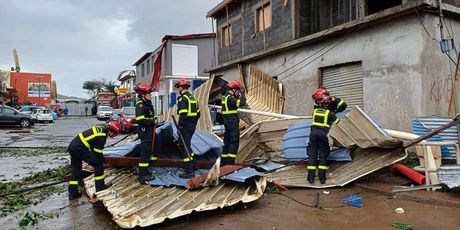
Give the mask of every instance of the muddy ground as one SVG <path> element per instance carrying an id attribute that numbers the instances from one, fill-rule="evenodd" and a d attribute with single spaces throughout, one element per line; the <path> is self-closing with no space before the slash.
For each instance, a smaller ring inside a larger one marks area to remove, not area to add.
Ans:
<path id="1" fill-rule="evenodd" d="M 460 229 L 460 190 L 452 190 L 448 192 L 440 192 L 416 191 L 392 194 L 391 190 L 396 186 L 407 184 L 408 180 L 391 174 L 388 169 L 383 169 L 345 187 L 325 190 L 309 189 L 294 189 L 281 193 L 276 191 L 268 192 L 259 200 L 248 204 L 239 204 L 234 207 L 192 214 L 152 226 L 156 229 L 351 229 L 394 229 L 393 224 L 407 224 L 416 229 Z M 17 148 L 0 148 L 0 175 L 1 185 L 20 185 L 25 188 L 55 181 L 63 172 L 55 171 L 67 163 L 65 148 L 67 142 L 81 131 L 98 122 L 96 119 L 70 119 L 35 127 L 32 133 L 9 132 L 20 129 L 0 128 L 0 147 L 8 146 Z M 29 229 L 117 229 L 117 225 L 112 221 L 110 215 L 103 206 L 92 206 L 86 196 L 70 203 L 67 199 L 66 183 L 54 185 L 51 189 L 40 189 L 17 196 L 2 197 L 0 201 L 0 223 L 1 229 L 20 229 L 20 222 L 24 225 L 29 224 Z M 340 198 L 351 194 L 360 194 L 363 199 L 363 208 L 345 206 L 339 202 Z M 11 211 L 3 210 L 14 198 L 19 210 Z M 395 212 L 395 208 L 403 208 L 405 212 L 401 214 Z M 28 203 L 20 203 L 21 199 L 32 201 Z M 55 147 L 46 147 L 49 142 Z M 0 193 L 7 188 L 2 186 Z M 39 173 L 41 178 L 33 177 Z"/>

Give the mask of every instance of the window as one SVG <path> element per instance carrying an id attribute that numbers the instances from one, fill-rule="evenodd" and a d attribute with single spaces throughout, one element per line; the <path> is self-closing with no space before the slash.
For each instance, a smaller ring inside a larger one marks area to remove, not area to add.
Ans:
<path id="1" fill-rule="evenodd" d="M 272 17 L 271 10 L 271 5 L 269 1 L 262 6 L 256 9 L 256 24 L 257 30 L 258 32 L 263 31 L 270 27 L 272 22 L 271 15 Z"/>
<path id="2" fill-rule="evenodd" d="M 15 112 L 15 111 L 9 108 L 3 108 L 3 113 L 6 114 L 14 114 Z"/>
<path id="3" fill-rule="evenodd" d="M 150 67 L 151 69 L 150 64 L 150 59 L 148 59 L 147 62 L 146 66 L 147 65 L 146 69 L 147 68 L 146 74 L 150 74 Z"/>
<path id="4" fill-rule="evenodd" d="M 222 37 L 221 36 L 222 42 L 221 40 L 222 47 L 224 47 L 229 46 L 232 42 L 232 32 L 231 28 L 232 28 L 230 24 L 222 28 L 222 33 L 221 31 Z"/>
<path id="5" fill-rule="evenodd" d="M 143 77 L 145 74 L 145 66 L 143 63 L 141 66 L 141 76 Z"/>
<path id="6" fill-rule="evenodd" d="M 380 11 L 383 10 L 397 6 L 402 4 L 402 0 L 388 0 L 384 1 L 372 0 L 368 0 L 367 3 L 367 15 L 370 15 Z"/>

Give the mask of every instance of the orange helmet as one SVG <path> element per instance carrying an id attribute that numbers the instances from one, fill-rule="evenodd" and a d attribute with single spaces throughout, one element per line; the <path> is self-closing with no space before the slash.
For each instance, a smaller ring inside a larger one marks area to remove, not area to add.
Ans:
<path id="1" fill-rule="evenodd" d="M 108 123 L 109 130 L 113 131 L 113 132 L 117 134 L 115 135 L 118 135 L 122 129 L 122 127 L 120 123 L 116 121 L 112 121 Z"/>
<path id="2" fill-rule="evenodd" d="M 227 84 L 227 88 L 232 89 L 238 89 L 238 91 L 241 87 L 241 86 L 240 82 L 236 81 L 237 80 L 233 80 L 231 81 Z"/>
<path id="3" fill-rule="evenodd" d="M 190 84 L 188 80 L 184 78 L 183 78 L 179 80 L 178 80 L 175 85 L 175 88 L 179 88 L 181 86 L 185 88 L 189 88 L 190 86 Z"/>
<path id="4" fill-rule="evenodd" d="M 134 91 L 139 94 L 147 94 L 153 92 L 154 90 L 150 85 L 149 83 L 140 83 L 134 87 Z"/>

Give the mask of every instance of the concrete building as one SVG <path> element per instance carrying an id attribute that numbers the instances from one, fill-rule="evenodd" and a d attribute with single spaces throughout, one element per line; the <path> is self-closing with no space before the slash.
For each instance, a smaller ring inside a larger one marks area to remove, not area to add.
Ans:
<path id="1" fill-rule="evenodd" d="M 136 84 L 144 82 L 152 83 L 156 91 L 153 100 L 155 108 L 159 115 L 169 107 L 175 104 L 177 96 L 175 92 L 174 85 L 179 78 L 186 78 L 190 79 L 193 88 L 198 87 L 202 81 L 208 79 L 208 73 L 203 72 L 213 66 L 214 55 L 213 42 L 214 33 L 206 33 L 204 34 L 194 34 L 177 36 L 167 35 L 162 39 L 161 45 L 152 52 L 147 52 L 138 60 L 132 65 L 136 67 Z"/>
<path id="2" fill-rule="evenodd" d="M 239 79 L 238 65 L 242 66 L 244 78 L 248 77 L 247 71 L 249 64 L 277 79 L 283 86 L 285 100 L 283 113 L 295 115 L 310 115 L 313 107 L 311 97 L 314 90 L 319 86 L 325 87 L 334 94 L 346 100 L 350 106 L 359 105 L 367 113 L 387 128 L 411 131 L 411 118 L 432 115 L 443 116 L 452 115 L 459 107 L 458 100 L 451 100 L 460 94 L 458 87 L 454 87 L 455 64 L 457 57 L 454 50 L 449 52 L 453 62 L 440 48 L 441 33 L 438 1 L 424 0 L 400 0 L 380 1 L 348 0 L 262 0 L 225 0 L 207 13 L 217 22 L 218 64 L 207 71 L 221 75 L 227 80 Z M 442 8 L 444 17 L 442 21 L 444 38 L 460 37 L 460 1 L 443 1 Z"/>
<path id="3" fill-rule="evenodd" d="M 10 77 L 10 86 L 16 89 L 16 96 L 18 97 L 19 103 L 30 102 L 30 103 L 45 107 L 51 103 L 51 89 L 52 85 L 51 74 L 45 73 L 37 73 L 15 72 L 11 72 Z"/>

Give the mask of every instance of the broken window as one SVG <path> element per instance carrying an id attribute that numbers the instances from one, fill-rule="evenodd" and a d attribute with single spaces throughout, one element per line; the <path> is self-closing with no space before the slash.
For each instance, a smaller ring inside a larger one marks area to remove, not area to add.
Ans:
<path id="1" fill-rule="evenodd" d="M 221 31 L 222 36 L 221 37 L 221 43 L 222 47 L 226 47 L 230 45 L 232 42 L 232 33 L 231 26 L 229 23 L 228 25 L 223 27 Z"/>
<path id="2" fill-rule="evenodd" d="M 271 6 L 270 2 L 268 2 L 256 9 L 256 19 L 257 31 L 260 32 L 265 30 L 271 26 L 272 20 Z"/>
<path id="3" fill-rule="evenodd" d="M 384 0 L 386 1 L 378 0 L 367 0 L 367 15 L 370 15 L 383 10 L 394 7 L 395 6 L 400 5 L 402 4 L 402 0 Z"/>

